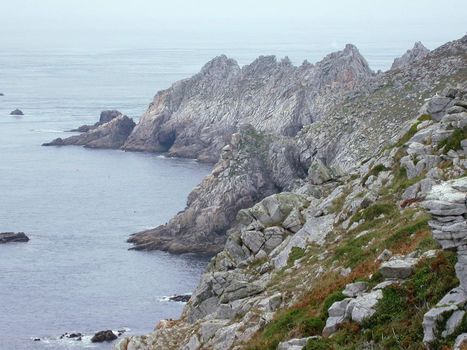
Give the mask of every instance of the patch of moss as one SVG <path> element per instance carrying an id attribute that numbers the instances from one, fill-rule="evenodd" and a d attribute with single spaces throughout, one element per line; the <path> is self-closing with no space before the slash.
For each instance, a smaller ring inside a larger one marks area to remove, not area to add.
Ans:
<path id="1" fill-rule="evenodd" d="M 379 173 L 385 171 L 390 170 L 383 165 L 384 164 L 377 164 L 362 178 L 361 184 L 363 184 L 367 181 L 370 176 L 378 176 Z"/>
<path id="2" fill-rule="evenodd" d="M 355 238 L 341 244 L 335 249 L 334 256 L 334 260 L 339 262 L 339 263 L 352 268 L 356 266 L 363 261 L 369 256 L 365 252 L 364 248 L 368 243 L 374 236 L 376 234 L 368 234 L 361 237 Z"/>
<path id="3" fill-rule="evenodd" d="M 423 230 L 429 230 L 428 222 L 430 218 L 426 215 L 414 222 L 411 222 L 403 226 L 396 230 L 394 234 L 384 240 L 383 246 L 389 249 L 391 249 L 396 245 L 401 242 L 405 242 L 409 239 L 411 235 Z"/>
<path id="4" fill-rule="evenodd" d="M 407 176 L 407 171 L 405 167 L 399 167 L 394 173 L 394 181 L 393 179 L 392 185 L 390 189 L 393 193 L 397 193 L 402 191 L 423 179 L 424 178 L 424 174 L 420 175 L 420 176 L 409 179 Z"/>
<path id="5" fill-rule="evenodd" d="M 438 144 L 438 150 L 442 150 L 443 153 L 446 154 L 451 150 L 457 151 L 456 150 L 461 150 L 461 142 L 462 140 L 467 138 L 467 127 L 463 129 L 456 128 L 450 137 L 442 141 Z"/>
<path id="6" fill-rule="evenodd" d="M 278 313 L 273 321 L 268 324 L 262 333 L 263 337 L 263 341 L 261 345 L 256 345 L 248 349 L 266 349 L 275 350 L 281 340 L 287 338 L 288 334 L 293 331 L 308 336 L 321 334 L 322 330 L 324 327 L 325 323 L 321 318 L 310 316 L 305 308 L 293 308 L 293 309 Z"/>
<path id="7" fill-rule="evenodd" d="M 317 339 L 313 339 L 309 340 L 305 347 L 304 346 L 303 350 L 328 350 L 332 349 L 330 341 L 328 339 L 318 338 Z"/>
<path id="8" fill-rule="evenodd" d="M 305 251 L 303 248 L 297 247 L 292 247 L 292 248 L 289 254 L 288 260 L 287 262 L 288 266 L 293 266 L 294 262 L 299 259 L 303 257 L 305 255 Z"/>
<path id="9" fill-rule="evenodd" d="M 357 213 L 351 218 L 351 222 L 358 222 L 363 219 L 365 221 L 369 221 L 373 220 L 377 218 L 381 215 L 390 216 L 396 212 L 397 212 L 397 206 L 393 203 L 376 203 L 372 205 Z"/>
<path id="10" fill-rule="evenodd" d="M 406 134 L 403 135 L 396 144 L 395 147 L 400 147 L 404 145 L 407 142 L 416 134 L 418 125 L 420 124 L 420 121 L 418 121 L 412 125 L 406 133 Z"/>
<path id="11" fill-rule="evenodd" d="M 433 120 L 432 116 L 427 114 L 424 114 L 420 116 L 417 120 L 421 122 L 426 121 L 431 121 Z"/>

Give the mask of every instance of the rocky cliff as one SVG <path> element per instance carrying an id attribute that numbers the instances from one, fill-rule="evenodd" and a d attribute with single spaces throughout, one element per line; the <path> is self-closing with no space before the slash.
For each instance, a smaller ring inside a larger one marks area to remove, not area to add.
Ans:
<path id="1" fill-rule="evenodd" d="M 139 123 L 128 139 L 123 148 L 127 150 L 167 152 L 173 156 L 195 158 L 205 161 L 217 162 L 221 149 L 228 143 L 232 134 L 237 131 L 239 123 L 249 123 L 259 131 L 276 133 L 282 135 L 293 136 L 304 126 L 320 119 L 332 104 L 340 101 L 356 87 L 362 85 L 374 76 L 366 61 L 353 45 L 347 45 L 344 50 L 329 55 L 315 65 L 305 62 L 299 67 L 293 66 L 287 57 L 279 61 L 273 56 L 261 56 L 249 65 L 240 68 L 235 61 L 224 56 L 220 56 L 207 63 L 200 72 L 191 78 L 177 82 L 170 88 L 158 93 Z"/>
<path id="2" fill-rule="evenodd" d="M 255 349 L 297 350 L 302 349 L 433 349 L 462 348 L 467 340 L 465 257 L 467 199 L 467 81 L 465 71 L 447 77 L 458 87 L 444 87 L 425 101 L 420 101 L 411 116 L 399 120 L 407 127 L 374 129 L 383 141 L 392 136 L 379 133 L 402 131 L 389 142 L 377 143 L 367 131 L 368 153 L 359 152 L 359 141 L 355 139 L 355 148 L 334 149 L 331 157 L 311 157 L 311 162 L 301 159 L 313 140 L 334 135 L 333 143 L 345 142 L 353 132 L 331 127 L 322 120 L 293 138 L 260 135 L 250 126 L 243 126 L 223 152 L 222 159 L 211 176 L 244 176 L 241 169 L 258 171 L 268 166 L 270 170 L 257 173 L 273 182 L 279 191 L 238 212 L 227 232 L 228 238 L 224 247 L 212 260 L 185 308 L 180 320 L 161 321 L 151 335 L 124 338 L 117 346 L 118 350 L 141 349 Z M 263 166 L 248 168 L 238 162 L 238 156 L 250 154 Z M 370 95 L 366 95 L 365 102 L 375 104 L 365 119 L 380 118 L 379 97 L 369 101 Z M 278 165 L 287 160 L 284 172 L 273 166 L 273 153 Z M 264 194 L 271 190 L 263 181 L 258 181 Z M 399 97 L 387 103 L 397 105 L 405 101 Z M 352 99 L 347 106 L 364 102 Z M 369 156 L 358 162 L 357 154 Z M 292 177 L 281 182 L 281 174 Z M 320 148 L 312 152 L 320 155 Z M 451 44 L 450 50 L 460 42 Z"/>
<path id="3" fill-rule="evenodd" d="M 221 250 L 226 239 L 225 233 L 232 223 L 238 210 L 251 206 L 271 193 L 294 190 L 324 183 L 341 176 L 360 163 L 371 157 L 398 137 L 406 128 L 423 101 L 437 91 L 441 91 L 448 82 L 452 84 L 464 81 L 467 75 L 467 36 L 457 41 L 451 42 L 429 53 L 423 58 L 412 61 L 402 67 L 373 77 L 369 74 L 349 74 L 346 66 L 338 65 L 338 72 L 335 63 L 345 57 L 352 73 L 357 71 L 356 66 L 367 72 L 363 59 L 358 58 L 355 64 L 356 50 L 351 46 L 347 46 L 346 50 L 329 56 L 317 65 L 323 72 L 318 81 L 337 81 L 337 94 L 333 93 L 333 84 L 317 84 L 327 86 L 327 99 L 322 103 L 317 103 L 323 96 L 314 100 L 322 112 L 314 122 L 302 127 L 294 136 L 267 133 L 264 126 L 239 124 L 222 154 L 212 173 L 190 194 L 186 209 L 166 224 L 131 236 L 129 242 L 134 243 L 134 249 L 161 249 L 176 253 L 189 252 L 217 252 Z M 448 97 L 434 100 L 427 110 L 437 121 L 441 116 L 441 112 L 448 102 Z M 221 57 L 223 70 L 233 66 L 233 62 Z M 218 59 L 207 65 L 203 71 L 218 63 Z M 341 80 L 345 76 L 360 77 L 359 79 Z M 258 95 L 256 104 L 262 105 L 262 95 Z M 132 135 L 143 126 L 141 121 Z M 142 119 L 150 121 L 150 113 Z M 366 81 L 363 87 L 357 81 Z M 297 69 L 287 65 L 292 71 Z"/>

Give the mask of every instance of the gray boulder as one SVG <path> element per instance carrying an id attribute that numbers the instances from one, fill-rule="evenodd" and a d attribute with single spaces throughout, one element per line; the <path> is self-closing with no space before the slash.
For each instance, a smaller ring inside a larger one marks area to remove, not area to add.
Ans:
<path id="1" fill-rule="evenodd" d="M 379 270 L 384 278 L 393 279 L 403 279 L 407 278 L 411 275 L 418 260 L 416 259 L 407 258 L 403 259 L 395 258 L 388 261 L 382 263 Z"/>

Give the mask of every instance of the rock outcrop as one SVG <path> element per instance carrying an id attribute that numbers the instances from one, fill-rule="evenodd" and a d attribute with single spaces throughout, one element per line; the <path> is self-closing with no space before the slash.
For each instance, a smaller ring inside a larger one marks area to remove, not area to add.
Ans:
<path id="1" fill-rule="evenodd" d="M 420 42 L 416 42 L 413 48 L 407 51 L 404 55 L 399 58 L 396 58 L 393 63 L 391 67 L 391 69 L 397 69 L 407 65 L 417 60 L 423 59 L 430 51 Z"/>
<path id="2" fill-rule="evenodd" d="M 79 135 L 75 135 L 64 139 L 58 138 L 48 143 L 44 143 L 43 146 L 82 145 L 91 148 L 102 148 L 119 149 L 123 144 L 135 126 L 134 120 L 124 115 L 120 115 L 99 126 Z"/>
<path id="3" fill-rule="evenodd" d="M 100 113 L 100 116 L 99 121 L 92 125 L 83 125 L 75 129 L 69 130 L 72 132 L 88 132 L 95 129 L 100 126 L 111 121 L 113 119 L 118 117 L 122 115 L 122 113 L 116 110 L 105 110 Z"/>
<path id="4" fill-rule="evenodd" d="M 17 232 L 19 233 L 11 232 L 2 232 L 4 233 L 0 233 L 0 244 L 2 243 L 21 242 L 27 242 L 29 241 L 29 237 L 23 232 Z"/>
<path id="5" fill-rule="evenodd" d="M 305 126 L 293 137 L 259 131 L 267 130 L 267 126 L 239 124 L 227 145 L 222 147 L 220 159 L 212 172 L 189 196 L 186 209 L 164 225 L 132 235 L 128 241 L 134 244 L 134 249 L 159 249 L 177 253 L 193 252 L 202 253 L 215 253 L 221 250 L 226 239 L 226 232 L 240 209 L 247 208 L 267 196 L 277 192 L 311 188 L 335 181 L 363 161 L 376 155 L 382 149 L 408 130 L 413 116 L 420 110 L 420 101 L 443 88 L 440 81 L 463 81 L 467 67 L 467 36 L 459 40 L 449 43 L 431 52 L 424 58 L 413 62 L 401 68 L 370 79 L 371 75 L 363 79 L 362 74 L 347 74 L 368 83 L 362 88 L 352 79 L 343 84 L 342 77 L 347 75 L 345 67 L 334 63 L 344 61 L 351 66 L 350 71 L 355 73 L 363 64 L 351 45 L 342 52 L 331 55 L 315 66 L 323 70 L 319 79 L 313 74 L 313 84 L 325 79 L 326 84 L 318 83 L 322 87 L 327 85 L 328 103 L 320 104 L 321 111 L 328 110 L 326 115 Z M 128 140 L 147 131 L 152 135 L 162 135 L 153 130 L 165 130 L 163 125 L 170 125 L 181 120 L 190 120 L 185 109 L 173 114 L 169 113 L 162 96 L 173 96 L 173 89 L 178 89 L 189 81 L 183 81 L 155 97 L 155 102 Z M 439 121 L 449 108 L 454 107 L 450 118 L 458 118 L 463 103 L 461 98 L 454 99 L 451 91 L 446 91 L 443 96 L 434 96 L 423 108 L 422 114 L 432 113 L 432 118 Z M 216 60 L 207 65 L 194 81 L 203 81 L 205 85 L 212 68 L 218 80 L 213 90 L 220 91 L 220 81 L 233 79 L 237 75 L 234 63 L 225 57 Z M 415 164 L 411 157 L 404 158 L 408 165 L 407 171 L 410 179 L 428 169 L 438 158 L 427 155 L 423 162 Z M 344 86 L 353 90 L 353 95 L 343 99 Z M 257 72 L 259 61 L 253 66 L 246 66 L 242 70 Z M 410 154 L 418 157 L 418 144 L 414 142 Z M 333 79 L 338 79 L 337 92 L 334 96 Z M 429 180 L 419 184 L 426 193 Z M 439 139 L 450 134 L 448 130 L 441 132 Z M 218 95 L 223 102 L 232 103 L 223 95 Z M 139 140 L 150 140 L 149 133 L 146 138 L 137 136 Z M 230 73 L 225 76 L 219 73 L 226 70 Z M 160 109 L 170 114 L 158 114 Z M 256 104 L 261 105 L 261 94 Z"/>

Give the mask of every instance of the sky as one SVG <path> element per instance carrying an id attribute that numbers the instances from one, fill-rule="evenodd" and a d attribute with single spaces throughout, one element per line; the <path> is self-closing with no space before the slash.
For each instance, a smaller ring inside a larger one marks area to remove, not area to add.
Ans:
<path id="1" fill-rule="evenodd" d="M 291 37 L 307 42 L 319 42 L 321 34 L 326 30 L 326 41 L 331 37 L 351 42 L 384 40 L 388 42 L 406 40 L 408 44 L 421 39 L 427 46 L 440 44 L 463 36 L 467 30 L 465 15 L 467 11 L 467 0 L 393 0 L 389 1 L 373 0 L 228 0 L 80 0 L 0 0 L 0 49 L 17 48 L 113 47 L 192 46 L 217 43 L 221 45 L 258 45 L 266 43 L 287 44 Z"/>

